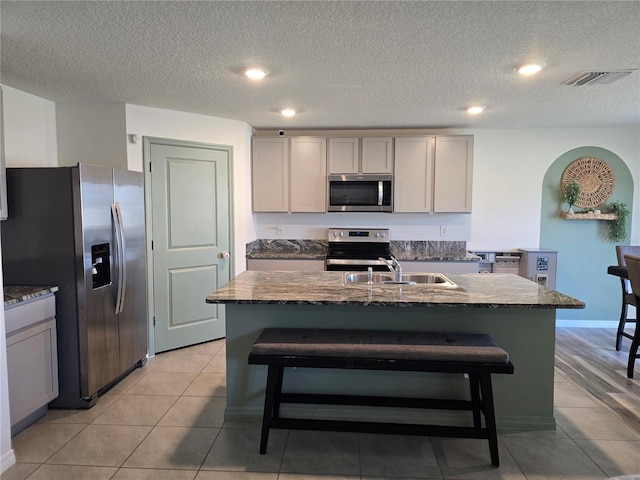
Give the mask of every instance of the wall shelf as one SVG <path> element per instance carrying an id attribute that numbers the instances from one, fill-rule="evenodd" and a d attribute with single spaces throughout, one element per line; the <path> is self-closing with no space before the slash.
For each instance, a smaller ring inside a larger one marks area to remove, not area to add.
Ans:
<path id="1" fill-rule="evenodd" d="M 560 214 L 561 218 L 569 220 L 602 220 L 613 221 L 618 219 L 618 216 L 615 214 L 597 214 L 592 212 L 586 213 L 578 213 L 570 214 L 566 212 L 561 212 Z"/>

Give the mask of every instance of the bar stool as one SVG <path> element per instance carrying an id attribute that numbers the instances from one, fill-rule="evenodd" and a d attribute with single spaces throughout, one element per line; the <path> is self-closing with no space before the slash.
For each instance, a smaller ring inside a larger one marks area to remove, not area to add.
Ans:
<path id="1" fill-rule="evenodd" d="M 624 278 L 620 278 L 622 295 L 622 305 L 620 318 L 616 336 L 616 351 L 620 351 L 623 336 L 633 341 L 634 336 L 625 332 L 625 327 L 626 323 L 636 323 L 636 319 L 627 317 L 628 313 L 628 305 L 632 305 L 638 307 L 635 297 L 631 291 L 628 280 Z M 616 245 L 616 253 L 618 261 L 618 265 L 623 267 L 626 266 L 624 255 L 640 256 L 640 246 L 630 246 Z"/>
<path id="2" fill-rule="evenodd" d="M 624 255 L 625 259 L 632 293 L 635 297 L 636 306 L 640 306 L 640 256 Z M 627 378 L 633 378 L 633 373 L 635 360 L 640 357 L 638 354 L 638 348 L 640 345 L 640 309 L 636 307 L 636 321 L 635 332 L 632 338 L 632 343 L 630 348 L 627 372 Z"/>

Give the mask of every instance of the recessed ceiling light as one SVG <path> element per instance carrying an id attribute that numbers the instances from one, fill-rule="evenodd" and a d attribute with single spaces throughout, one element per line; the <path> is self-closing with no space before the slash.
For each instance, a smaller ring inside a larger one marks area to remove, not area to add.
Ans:
<path id="1" fill-rule="evenodd" d="M 289 117 L 295 116 L 296 112 L 294 109 L 288 108 L 287 109 L 283 109 L 280 113 L 284 116 Z"/>
<path id="2" fill-rule="evenodd" d="M 516 71 L 521 74 L 524 75 L 532 75 L 537 73 L 542 70 L 543 66 L 544 65 L 533 63 L 529 64 L 527 64 L 516 67 Z"/>
<path id="3" fill-rule="evenodd" d="M 259 80 L 264 78 L 267 74 L 265 70 L 257 68 L 250 68 L 245 71 L 245 75 L 250 78 L 254 80 Z"/>
<path id="4" fill-rule="evenodd" d="M 475 115 L 480 113 L 484 111 L 484 107 L 480 106 L 472 106 L 466 109 L 469 114 Z"/>

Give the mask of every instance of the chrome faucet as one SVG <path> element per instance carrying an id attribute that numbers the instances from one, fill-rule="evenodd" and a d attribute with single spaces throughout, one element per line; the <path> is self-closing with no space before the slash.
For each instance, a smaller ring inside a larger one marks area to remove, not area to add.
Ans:
<path id="1" fill-rule="evenodd" d="M 383 261 L 394 275 L 394 281 L 399 284 L 402 280 L 402 267 L 394 256 L 391 256 L 391 260 L 386 259 L 381 257 L 377 260 Z"/>

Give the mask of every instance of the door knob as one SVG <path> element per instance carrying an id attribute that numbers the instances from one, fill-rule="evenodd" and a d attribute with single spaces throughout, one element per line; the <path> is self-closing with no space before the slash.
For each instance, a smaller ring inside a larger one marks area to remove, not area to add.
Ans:
<path id="1" fill-rule="evenodd" d="M 226 251 L 222 251 L 220 254 L 220 256 L 221 258 L 226 259 L 230 257 L 230 253 Z"/>

